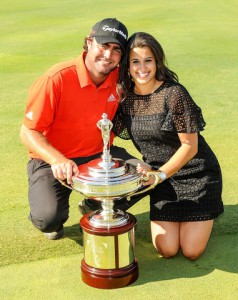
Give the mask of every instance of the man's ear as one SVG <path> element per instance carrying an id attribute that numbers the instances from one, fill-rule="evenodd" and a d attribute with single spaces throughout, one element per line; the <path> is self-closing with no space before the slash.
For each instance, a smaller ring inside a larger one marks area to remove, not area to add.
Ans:
<path id="1" fill-rule="evenodd" d="M 88 49 L 90 49 L 91 45 L 92 45 L 93 39 L 89 37 L 85 39 L 87 40 L 86 41 Z"/>

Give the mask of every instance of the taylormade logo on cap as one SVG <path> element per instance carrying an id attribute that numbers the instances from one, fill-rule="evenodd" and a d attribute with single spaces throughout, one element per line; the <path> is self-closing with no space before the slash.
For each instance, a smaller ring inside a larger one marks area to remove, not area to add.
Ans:
<path id="1" fill-rule="evenodd" d="M 116 43 L 120 45 L 124 53 L 125 51 L 127 41 L 128 31 L 125 25 L 119 21 L 115 18 L 108 18 L 101 21 L 100 21 L 94 25 L 90 34 L 90 37 L 95 37 L 97 43 L 101 44 L 112 43 Z"/>
<path id="2" fill-rule="evenodd" d="M 117 28 L 112 28 L 107 25 L 104 25 L 102 28 L 103 31 L 112 31 L 118 33 L 124 37 L 126 39 L 127 39 L 127 35 L 120 30 L 116 29 Z"/>

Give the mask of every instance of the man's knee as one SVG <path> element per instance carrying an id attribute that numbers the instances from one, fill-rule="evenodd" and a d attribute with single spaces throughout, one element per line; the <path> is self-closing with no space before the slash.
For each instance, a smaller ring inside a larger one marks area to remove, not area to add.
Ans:
<path id="1" fill-rule="evenodd" d="M 59 216 L 47 215 L 43 217 L 38 218 L 35 216 L 30 215 L 29 218 L 34 226 L 42 232 L 52 232 L 56 231 L 61 228 L 66 221 L 68 217 L 69 216 Z"/>

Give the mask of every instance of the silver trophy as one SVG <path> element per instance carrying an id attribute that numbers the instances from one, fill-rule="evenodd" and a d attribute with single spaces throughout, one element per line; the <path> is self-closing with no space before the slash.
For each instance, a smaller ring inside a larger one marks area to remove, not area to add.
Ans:
<path id="1" fill-rule="evenodd" d="M 101 203 L 101 209 L 84 215 L 80 221 L 80 224 L 83 231 L 84 257 L 81 264 L 82 278 L 85 283 L 94 287 L 106 289 L 117 288 L 129 285 L 139 277 L 138 262 L 134 255 L 134 228 L 136 223 L 136 219 L 132 214 L 118 210 L 114 210 L 114 201 L 126 197 L 129 202 L 130 197 L 141 194 L 155 187 L 160 182 L 156 172 L 149 172 L 146 178 L 136 171 L 136 167 L 120 159 L 111 157 L 110 152 L 110 135 L 113 125 L 111 121 L 107 118 L 107 114 L 103 112 L 102 119 L 98 121 L 96 125 L 101 131 L 103 142 L 103 153 L 101 159 L 95 159 L 86 164 L 79 166 L 80 175 L 72 179 L 73 183 L 70 186 L 64 182 L 65 185 L 75 191 L 79 192 L 87 198 L 92 199 Z M 143 181 L 147 180 L 150 175 L 155 175 L 155 183 L 146 187 L 143 186 Z"/>

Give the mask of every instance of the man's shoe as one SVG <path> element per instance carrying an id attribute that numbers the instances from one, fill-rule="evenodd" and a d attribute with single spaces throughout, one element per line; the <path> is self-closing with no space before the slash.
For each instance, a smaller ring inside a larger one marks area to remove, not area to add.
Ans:
<path id="1" fill-rule="evenodd" d="M 64 235 L 64 228 L 62 228 L 58 231 L 47 233 L 43 233 L 45 237 L 46 237 L 50 240 L 57 240 L 63 237 Z"/>
<path id="2" fill-rule="evenodd" d="M 82 215 L 84 215 L 90 212 L 95 211 L 99 209 L 101 209 L 101 205 L 100 201 L 87 199 L 85 199 L 81 201 L 78 206 L 79 210 L 80 211 Z"/>
<path id="3" fill-rule="evenodd" d="M 81 201 L 78 206 L 79 207 L 79 211 L 80 211 L 82 215 L 84 215 L 90 212 L 95 211 L 101 208 L 101 202 L 96 200 L 85 199 Z"/>

